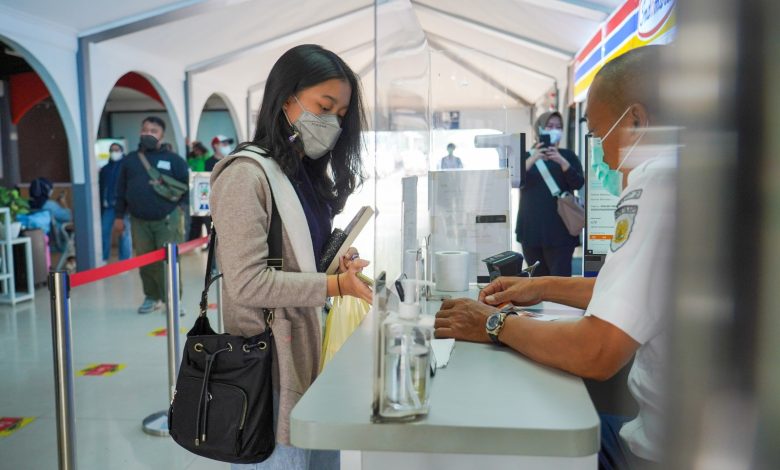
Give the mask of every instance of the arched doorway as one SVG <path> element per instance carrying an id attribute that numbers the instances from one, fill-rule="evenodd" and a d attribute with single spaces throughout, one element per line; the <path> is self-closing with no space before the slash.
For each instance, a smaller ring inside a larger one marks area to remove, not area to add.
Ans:
<path id="1" fill-rule="evenodd" d="M 112 233 L 111 223 L 113 219 L 115 183 L 119 171 L 102 171 L 110 162 L 110 150 L 115 149 L 118 143 L 124 155 L 138 149 L 142 122 L 148 117 L 155 117 L 161 119 L 165 125 L 165 133 L 161 144 L 170 146 L 170 150 L 176 153 L 177 147 L 175 129 L 161 94 L 148 78 L 138 72 L 128 72 L 119 78 L 109 93 L 100 118 L 95 146 L 95 153 L 101 211 L 101 236 L 103 248 L 103 260 L 107 262 L 118 259 L 125 259 L 131 255 L 131 245 L 129 228 L 122 235 Z"/>
<path id="2" fill-rule="evenodd" d="M 211 144 L 213 140 L 216 136 L 224 136 L 234 141 L 234 146 L 237 141 L 238 134 L 233 111 L 226 100 L 221 95 L 214 93 L 208 98 L 201 111 L 198 123 L 195 141 L 202 143 L 209 151 L 212 155 L 214 151 Z"/>
<path id="3" fill-rule="evenodd" d="M 193 172 L 210 172 L 216 161 L 230 152 L 238 142 L 238 135 L 234 113 L 227 100 L 214 92 L 206 101 L 201 111 L 194 140 L 190 144 L 188 162 Z M 188 240 L 199 238 L 205 234 L 210 222 L 209 217 L 198 213 L 198 208 L 193 203 L 188 232 Z"/>
<path id="4" fill-rule="evenodd" d="M 33 249 L 34 282 L 39 285 L 45 282 L 48 268 L 62 268 L 75 269 L 75 240 L 73 236 L 73 180 L 71 154 L 72 137 L 75 131 L 73 123 L 63 121 L 68 115 L 59 105 L 62 101 L 57 91 L 50 88 L 51 78 L 38 72 L 45 72 L 31 56 L 11 43 L 0 38 L 0 143 L 0 185 L 9 188 L 18 188 L 22 197 L 30 198 L 30 184 L 37 178 L 45 178 L 53 184 L 50 209 L 56 204 L 57 208 L 48 211 L 55 220 L 47 224 L 37 217 L 34 222 L 25 221 L 29 230 L 24 234 L 32 239 Z M 32 212 L 46 212 L 41 206 L 46 199 L 37 198 L 32 203 Z"/>

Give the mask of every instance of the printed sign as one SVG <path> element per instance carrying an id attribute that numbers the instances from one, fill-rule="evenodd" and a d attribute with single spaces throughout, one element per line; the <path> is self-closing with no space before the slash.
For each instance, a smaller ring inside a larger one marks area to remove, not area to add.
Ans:
<path id="1" fill-rule="evenodd" d="M 78 372 L 77 376 L 109 376 L 114 374 L 123 369 L 124 369 L 125 365 L 123 364 L 93 364 Z"/>
<path id="2" fill-rule="evenodd" d="M 588 89 L 597 73 L 604 64 L 630 50 L 653 44 L 666 44 L 672 42 L 676 33 L 675 0 L 627 0 L 617 8 L 597 30 L 591 38 L 575 56 L 574 73 L 574 91 L 575 101 L 580 102 L 585 100 Z"/>
<path id="3" fill-rule="evenodd" d="M 5 437 L 9 436 L 31 422 L 36 418 L 33 417 L 0 417 L 0 437 Z"/>
<path id="4" fill-rule="evenodd" d="M 210 214 L 209 198 L 210 194 L 210 172 L 190 172 L 190 201 L 191 215 L 196 216 L 209 216 Z"/>

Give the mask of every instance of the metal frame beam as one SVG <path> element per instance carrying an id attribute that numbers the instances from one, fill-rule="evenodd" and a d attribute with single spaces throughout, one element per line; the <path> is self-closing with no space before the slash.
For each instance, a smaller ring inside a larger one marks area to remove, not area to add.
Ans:
<path id="1" fill-rule="evenodd" d="M 363 15 L 373 12 L 374 5 L 370 5 L 358 8 L 352 10 L 309 25 L 291 33 L 285 33 L 266 40 L 261 41 L 221 55 L 218 57 L 200 62 L 187 67 L 187 71 L 195 73 L 200 73 L 226 64 L 255 53 L 278 46 L 294 42 L 299 38 L 304 38 L 346 24 Z"/>
<path id="2" fill-rule="evenodd" d="M 514 0 L 519 3 L 529 4 L 550 10 L 594 21 L 603 21 L 613 11 L 610 7 L 584 0 Z"/>
<path id="3" fill-rule="evenodd" d="M 430 41 L 435 41 L 440 44 L 447 43 L 462 49 L 471 51 L 490 58 L 510 65 L 519 69 L 528 74 L 537 76 L 539 78 L 557 82 L 558 78 L 554 76 L 496 55 L 484 50 L 478 49 L 455 40 L 429 32 L 426 34 Z"/>
<path id="4" fill-rule="evenodd" d="M 438 15 L 455 21 L 471 29 L 479 30 L 496 37 L 514 42 L 520 45 L 540 52 L 563 61 L 570 61 L 574 56 L 577 51 L 568 51 L 538 40 L 497 28 L 493 26 L 453 13 L 428 5 L 417 0 L 410 0 L 413 6 L 417 9 Z"/>
<path id="5" fill-rule="evenodd" d="M 337 52 L 337 55 L 341 56 L 345 56 L 356 53 L 361 52 L 366 49 L 374 46 L 374 40 L 372 39 L 365 42 L 341 51 Z M 263 88 L 267 80 L 263 80 L 253 84 L 248 87 L 248 92 L 253 93 Z M 362 75 L 359 72 L 358 75 Z"/>
<path id="6" fill-rule="evenodd" d="M 498 81 L 463 57 L 445 47 L 434 39 L 428 37 L 428 43 L 433 47 L 437 49 L 449 59 L 471 72 L 497 90 L 522 104 L 526 106 L 531 106 L 532 102 L 513 91 L 508 87 Z"/>
<path id="7" fill-rule="evenodd" d="M 191 0 L 183 4 L 163 7 L 150 12 L 146 12 L 90 29 L 80 34 L 80 38 L 92 43 L 101 42 L 184 19 L 200 15 L 245 2 L 246 0 Z"/>

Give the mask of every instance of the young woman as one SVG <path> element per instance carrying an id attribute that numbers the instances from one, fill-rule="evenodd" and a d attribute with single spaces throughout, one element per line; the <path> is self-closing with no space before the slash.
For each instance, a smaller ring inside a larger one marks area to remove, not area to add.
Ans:
<path id="1" fill-rule="evenodd" d="M 371 301 L 371 290 L 355 276 L 369 262 L 351 258 L 358 253 L 353 248 L 341 261 L 339 274 L 329 276 L 315 271 L 324 244 L 331 231 L 333 216 L 342 210 L 347 199 L 362 182 L 361 131 L 366 127 L 358 76 L 335 54 L 317 45 L 302 45 L 293 48 L 280 57 L 269 74 L 253 140 L 239 146 L 236 152 L 217 163 L 212 175 L 211 211 L 218 238 L 217 259 L 223 274 L 225 325 L 228 332 L 247 337 L 260 333 L 266 328 L 262 308 L 275 308 L 272 328 L 275 336 L 274 377 L 277 446 L 269 459 L 259 464 L 234 465 L 232 469 L 337 469 L 339 465 L 338 451 L 310 451 L 293 447 L 289 443 L 289 413 L 317 376 L 321 349 L 320 312 L 328 296 L 349 295 Z M 283 271 L 268 269 L 269 248 L 267 240 L 272 211 L 272 195 L 282 221 L 282 243 Z"/>
<path id="2" fill-rule="evenodd" d="M 522 246 L 523 253 L 529 266 L 539 260 L 540 264 L 535 271 L 534 276 L 571 276 L 573 251 L 579 243 L 579 237 L 570 235 L 557 211 L 557 202 L 544 178 L 550 177 L 561 192 L 571 192 L 580 189 L 585 182 L 581 163 L 574 152 L 559 147 L 562 134 L 563 120 L 559 112 L 548 112 L 541 115 L 536 123 L 537 143 L 531 151 L 526 160 L 526 183 L 522 189 L 516 230 L 517 240 Z M 542 134 L 549 136 L 549 145 L 545 145 L 540 142 Z"/>

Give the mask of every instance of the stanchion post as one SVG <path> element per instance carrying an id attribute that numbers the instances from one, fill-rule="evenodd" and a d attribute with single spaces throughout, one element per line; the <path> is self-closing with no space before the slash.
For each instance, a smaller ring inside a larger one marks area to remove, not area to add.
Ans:
<path id="1" fill-rule="evenodd" d="M 58 271 L 49 273 L 49 286 L 51 306 L 55 392 L 59 470 L 76 470 L 75 435 L 74 394 L 74 378 L 72 366 L 72 333 L 70 311 L 70 296 L 69 277 L 66 271 Z"/>
<path id="2" fill-rule="evenodd" d="M 174 243 L 170 243 L 166 245 L 167 254 L 166 259 L 166 272 L 167 316 L 167 353 L 169 392 L 169 402 L 173 402 L 176 381 L 180 360 L 179 321 L 180 306 L 179 291 L 179 273 L 178 246 Z M 149 434 L 164 437 L 169 435 L 168 420 L 168 410 L 163 410 L 146 417 L 143 422 L 143 431 Z"/>

